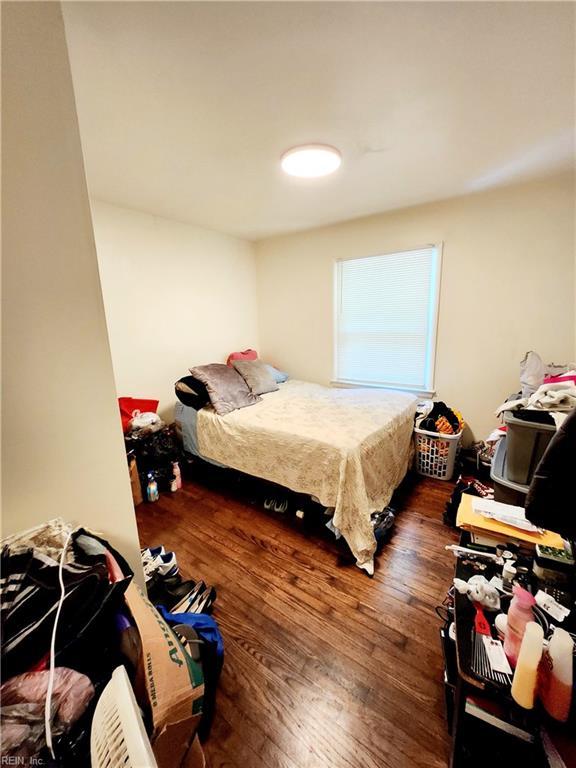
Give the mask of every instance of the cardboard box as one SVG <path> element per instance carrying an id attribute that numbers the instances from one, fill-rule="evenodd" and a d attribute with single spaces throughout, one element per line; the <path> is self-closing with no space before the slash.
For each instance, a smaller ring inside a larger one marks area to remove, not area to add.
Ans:
<path id="1" fill-rule="evenodd" d="M 182 768 L 205 768 L 206 764 L 204 754 L 198 738 L 198 736 L 196 736 L 193 741 L 187 754 L 182 764 Z"/>
<path id="2" fill-rule="evenodd" d="M 138 702 L 149 714 L 153 729 L 151 739 L 152 746 L 159 768 L 176 768 L 181 765 L 193 742 L 202 712 L 204 689 L 202 668 L 185 650 L 174 633 L 163 618 L 135 584 L 131 583 L 126 592 L 126 601 L 140 634 L 142 651 L 137 670 L 135 692 Z"/>
<path id="3" fill-rule="evenodd" d="M 144 501 L 143 500 L 140 482 L 136 460 L 134 456 L 129 456 L 129 471 L 132 495 L 134 507 L 140 504 Z"/>

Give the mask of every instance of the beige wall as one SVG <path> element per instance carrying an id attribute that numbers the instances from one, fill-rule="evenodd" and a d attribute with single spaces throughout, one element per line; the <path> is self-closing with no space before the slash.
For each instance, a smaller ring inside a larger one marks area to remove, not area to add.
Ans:
<path id="1" fill-rule="evenodd" d="M 103 532 L 141 573 L 138 538 L 117 406 L 70 73 L 59 3 L 2 3 L 2 88 L 3 180 L 2 199 L 3 293 L 2 492 L 4 532 L 10 533 L 59 515 Z"/>
<path id="2" fill-rule="evenodd" d="M 405 249 L 432 242 L 444 241 L 435 384 L 439 399 L 461 409 L 477 438 L 483 438 L 496 423 L 493 411 L 507 395 L 518 388 L 519 362 L 527 350 L 536 349 L 546 360 L 565 361 L 574 357 L 574 179 L 568 174 L 550 179 L 484 192 L 447 201 L 382 214 L 327 227 L 257 242 L 261 353 L 297 377 L 328 384 L 333 373 L 333 266 L 336 259 Z"/>
<path id="3" fill-rule="evenodd" d="M 251 244 L 223 234 L 94 201 L 92 205 L 95 235 L 118 395 L 159 398 L 161 414 L 171 422 L 174 402 L 174 382 L 187 373 L 190 366 L 225 360 L 230 351 L 257 346 L 256 265 Z"/>

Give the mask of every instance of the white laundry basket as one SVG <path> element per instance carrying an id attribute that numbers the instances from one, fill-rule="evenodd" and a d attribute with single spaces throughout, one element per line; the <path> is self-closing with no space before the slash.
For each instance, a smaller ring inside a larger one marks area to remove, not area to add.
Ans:
<path id="1" fill-rule="evenodd" d="M 91 768 L 157 768 L 157 764 L 150 745 L 126 670 L 123 666 L 119 666 L 114 671 L 111 679 L 104 689 L 96 706 L 91 729 Z"/>
<path id="2" fill-rule="evenodd" d="M 451 480 L 454 472 L 454 466 L 462 433 L 451 435 L 427 431 L 415 427 L 415 463 L 417 472 L 422 475 L 442 480 Z"/>

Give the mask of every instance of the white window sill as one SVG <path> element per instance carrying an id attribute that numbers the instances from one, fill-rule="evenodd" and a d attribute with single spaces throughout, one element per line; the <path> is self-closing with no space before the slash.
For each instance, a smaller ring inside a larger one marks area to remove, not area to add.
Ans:
<path id="1" fill-rule="evenodd" d="M 392 391 L 397 391 L 408 392 L 416 396 L 428 399 L 432 399 L 437 393 L 433 390 L 416 389 L 408 387 L 393 386 L 371 382 L 357 382 L 341 380 L 333 380 L 329 383 L 332 387 L 349 388 L 370 388 L 387 390 Z"/>

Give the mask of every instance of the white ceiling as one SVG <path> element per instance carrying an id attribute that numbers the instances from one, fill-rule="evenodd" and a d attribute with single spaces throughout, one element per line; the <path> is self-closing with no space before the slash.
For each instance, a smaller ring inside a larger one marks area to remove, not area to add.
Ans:
<path id="1" fill-rule="evenodd" d="M 573 3 L 477 2 L 468 3 L 242 2 L 72 2 L 63 4 L 90 192 L 96 198 L 252 239 L 334 222 L 542 175 L 571 166 L 574 154 L 574 7 Z M 296 180 L 283 175 L 279 166 L 280 153 L 298 143 L 329 143 L 341 149 L 344 163 L 335 176 L 319 180 Z"/>

